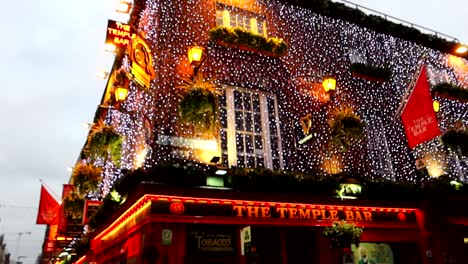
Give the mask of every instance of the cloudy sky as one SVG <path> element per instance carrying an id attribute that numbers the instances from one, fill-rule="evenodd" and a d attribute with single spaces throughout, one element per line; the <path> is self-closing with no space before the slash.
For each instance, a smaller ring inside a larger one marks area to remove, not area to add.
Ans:
<path id="1" fill-rule="evenodd" d="M 35 224 L 40 188 L 40 178 L 58 197 L 61 193 L 61 185 L 69 180 L 70 173 L 66 168 L 74 165 L 87 134 L 84 124 L 92 121 L 95 111 L 103 92 L 105 82 L 95 77 L 98 69 L 109 69 L 112 57 L 102 51 L 108 18 L 113 16 L 112 9 L 113 0 L 83 0 L 79 1 L 49 0 L 15 0 L 0 9 L 3 31 L 0 43 L 3 58 L 0 64 L 0 78 L 3 94 L 3 99 L 0 108 L 2 123 L 0 127 L 0 167 L 4 169 L 0 174 L 0 234 L 5 233 L 7 248 L 14 256 L 25 256 L 24 263 L 33 263 L 40 251 L 45 228 Z M 468 43 L 468 2 L 464 0 L 448 0 L 444 1 L 428 0 L 395 0 L 391 1 L 373 0 L 354 0 L 359 4 L 458 38 L 461 42 Z"/>

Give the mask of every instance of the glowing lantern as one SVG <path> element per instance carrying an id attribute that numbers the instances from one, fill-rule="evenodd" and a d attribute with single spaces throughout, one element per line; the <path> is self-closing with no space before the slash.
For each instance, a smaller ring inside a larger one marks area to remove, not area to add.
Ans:
<path id="1" fill-rule="evenodd" d="M 459 45 L 461 46 L 458 46 L 455 52 L 458 54 L 463 54 L 467 52 L 468 51 L 468 47 L 464 45 Z"/>
<path id="2" fill-rule="evenodd" d="M 433 108 L 436 113 L 439 112 L 440 108 L 440 103 L 437 101 L 433 101 Z"/>
<path id="3" fill-rule="evenodd" d="M 323 80 L 322 84 L 325 91 L 326 92 L 330 91 L 331 90 L 335 90 L 336 88 L 336 79 L 335 79 L 331 77 L 328 77 Z"/>
<path id="4" fill-rule="evenodd" d="M 199 46 L 190 46 L 188 50 L 188 57 L 190 64 L 197 64 L 201 62 L 202 60 L 204 48 L 203 48 Z"/>
<path id="5" fill-rule="evenodd" d="M 121 1 L 117 4 L 116 11 L 117 12 L 122 13 L 126 13 L 126 14 L 130 13 L 131 6 L 132 6 L 130 2 Z"/>
<path id="6" fill-rule="evenodd" d="M 128 89 L 124 88 L 126 87 L 120 87 L 120 86 L 115 88 L 115 98 L 117 102 L 121 102 L 125 101 L 126 98 L 128 93 Z"/>
<path id="7" fill-rule="evenodd" d="M 110 43 L 106 43 L 105 46 L 105 50 L 109 52 L 115 52 L 116 50 L 116 46 L 114 44 Z"/>

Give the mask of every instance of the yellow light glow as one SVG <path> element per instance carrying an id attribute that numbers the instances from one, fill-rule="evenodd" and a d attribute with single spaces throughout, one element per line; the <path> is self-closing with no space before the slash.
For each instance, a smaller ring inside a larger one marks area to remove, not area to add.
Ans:
<path id="1" fill-rule="evenodd" d="M 201 61 L 203 54 L 204 49 L 202 47 L 198 46 L 190 46 L 188 50 L 188 58 L 190 63 L 198 63 Z"/>
<path id="2" fill-rule="evenodd" d="M 121 13 L 126 13 L 126 14 L 130 13 L 131 5 L 132 7 L 131 3 L 123 1 L 121 1 L 117 4 L 116 8 L 116 12 Z"/>
<path id="3" fill-rule="evenodd" d="M 439 112 L 440 108 L 440 103 L 437 101 L 433 101 L 433 108 L 436 113 Z"/>
<path id="4" fill-rule="evenodd" d="M 336 88 L 336 79 L 335 79 L 331 77 L 328 77 L 324 79 L 322 83 L 324 90 L 327 92 L 331 90 L 335 90 Z"/>
<path id="5" fill-rule="evenodd" d="M 128 91 L 126 88 L 122 87 L 116 87 L 115 92 L 115 98 L 117 102 L 121 102 L 125 101 L 126 97 L 127 97 Z"/>
<path id="6" fill-rule="evenodd" d="M 109 52 L 115 52 L 116 50 L 116 46 L 114 44 L 110 43 L 106 43 L 105 46 L 105 50 Z"/>
<path id="7" fill-rule="evenodd" d="M 96 74 L 96 76 L 100 79 L 106 79 L 108 76 L 108 72 L 101 70 L 102 71 L 98 71 Z"/>
<path id="8" fill-rule="evenodd" d="M 456 50 L 455 52 L 458 54 L 463 54 L 467 52 L 468 51 L 468 47 L 464 45 L 460 45 Z"/>

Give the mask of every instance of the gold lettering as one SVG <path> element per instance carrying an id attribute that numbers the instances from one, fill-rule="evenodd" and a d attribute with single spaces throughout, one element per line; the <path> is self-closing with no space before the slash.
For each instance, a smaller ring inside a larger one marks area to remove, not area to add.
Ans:
<path id="1" fill-rule="evenodd" d="M 264 217 L 268 217 L 272 216 L 270 214 L 270 208 L 268 207 L 261 207 L 261 216 Z"/>
<path id="2" fill-rule="evenodd" d="M 363 220 L 361 215 L 359 211 L 356 211 L 355 214 L 355 219 L 356 221 Z"/>
<path id="3" fill-rule="evenodd" d="M 349 221 L 353 221 L 354 219 L 354 215 L 352 211 L 345 211 L 346 216 L 346 220 Z"/>
<path id="4" fill-rule="evenodd" d="M 326 217 L 326 210 L 321 210 L 322 216 L 322 220 L 330 220 L 331 219 L 330 216 Z"/>
<path id="5" fill-rule="evenodd" d="M 339 220 L 338 215 L 338 211 L 336 210 L 330 210 L 330 217 L 332 221 L 337 221 Z"/>
<path id="6" fill-rule="evenodd" d="M 317 219 L 317 217 L 321 214 L 320 210 L 314 209 L 312 209 L 312 211 L 313 219 Z"/>
<path id="7" fill-rule="evenodd" d="M 289 208 L 289 214 L 290 218 L 295 219 L 299 218 L 298 217 L 297 213 L 297 209 L 295 208 Z"/>
<path id="8" fill-rule="evenodd" d="M 365 220 L 366 221 L 372 221 L 372 213 L 370 212 L 363 212 Z"/>
<path id="9" fill-rule="evenodd" d="M 280 218 L 285 218 L 285 214 L 284 214 L 287 210 L 287 208 L 277 208 L 277 212 L 281 213 L 280 214 Z"/>
<path id="10" fill-rule="evenodd" d="M 259 217 L 259 209 L 258 207 L 248 206 L 247 207 L 247 216 L 250 217 Z"/>
<path id="11" fill-rule="evenodd" d="M 304 209 L 300 208 L 299 211 L 299 218 L 304 219 L 309 219 L 311 218 L 310 213 L 310 209 Z"/>
<path id="12" fill-rule="evenodd" d="M 233 207 L 236 212 L 237 210 L 237 215 L 238 217 L 242 217 L 243 216 L 242 211 L 245 210 L 245 206 L 237 206 L 237 205 Z"/>

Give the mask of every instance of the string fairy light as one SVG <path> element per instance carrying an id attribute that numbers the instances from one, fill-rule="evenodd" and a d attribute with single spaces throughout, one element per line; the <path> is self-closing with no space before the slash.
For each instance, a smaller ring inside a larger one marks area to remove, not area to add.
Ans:
<path id="1" fill-rule="evenodd" d="M 152 51 L 157 76 L 149 89 L 141 89 L 132 83 L 127 100 L 118 110 L 109 111 L 106 121 L 114 126 L 125 138 L 121 169 L 106 164 L 104 180 L 102 186 L 103 194 L 107 194 L 124 169 L 135 169 L 135 159 L 140 156 L 143 144 L 147 153 L 143 166 L 150 167 L 182 154 L 162 142 L 162 136 L 173 136 L 190 135 L 189 127 L 177 123 L 177 108 L 182 94 L 177 85 L 187 72 L 182 70 L 187 63 L 186 48 L 194 43 L 204 46 L 208 55 L 200 71 L 204 74 L 206 79 L 214 79 L 217 85 L 231 85 L 275 95 L 278 107 L 284 170 L 305 172 L 312 174 L 326 174 L 328 168 L 340 168 L 344 172 L 372 178 L 383 177 L 398 181 L 419 182 L 415 159 L 429 156 L 445 165 L 442 172 L 454 178 L 458 177 L 452 154 L 446 155 L 438 138 L 420 145 L 413 151 L 408 148 L 401 120 L 393 118 L 424 53 L 425 62 L 432 71 L 455 72 L 446 62 L 448 55 L 404 40 L 374 32 L 343 21 L 332 19 L 292 5 L 286 5 L 278 1 L 247 1 L 236 8 L 257 10 L 267 20 L 268 35 L 283 38 L 289 46 L 287 56 L 274 58 L 230 47 L 223 47 L 209 41 L 207 33 L 215 24 L 216 11 L 212 2 L 204 0 L 172 1 L 146 0 L 139 17 L 137 28 L 140 34 L 144 35 Z M 329 131 L 327 123 L 328 111 L 340 106 L 351 106 L 364 122 L 364 137 L 344 153 L 330 146 Z M 322 106 L 315 104 L 310 95 L 299 92 L 293 80 L 299 76 L 308 76 L 317 80 L 327 73 L 337 77 L 337 92 L 329 104 Z M 443 132 L 458 122 L 468 125 L 468 104 L 437 97 L 444 109 L 437 114 L 440 127 Z M 391 80 L 387 82 L 375 82 L 353 77 L 349 70 L 350 63 L 357 58 L 375 66 L 386 67 L 392 70 Z M 294 121 L 309 113 L 313 114 L 315 138 L 299 149 L 294 139 Z M 453 84 L 468 84 L 468 72 L 454 73 L 449 79 Z M 187 143 L 178 147 L 190 149 L 182 153 L 190 160 L 191 146 Z M 468 163 L 461 163 L 463 171 L 468 172 Z M 123 67 L 129 68 L 128 57 L 125 57 Z M 248 146 L 252 150 L 258 141 Z"/>

